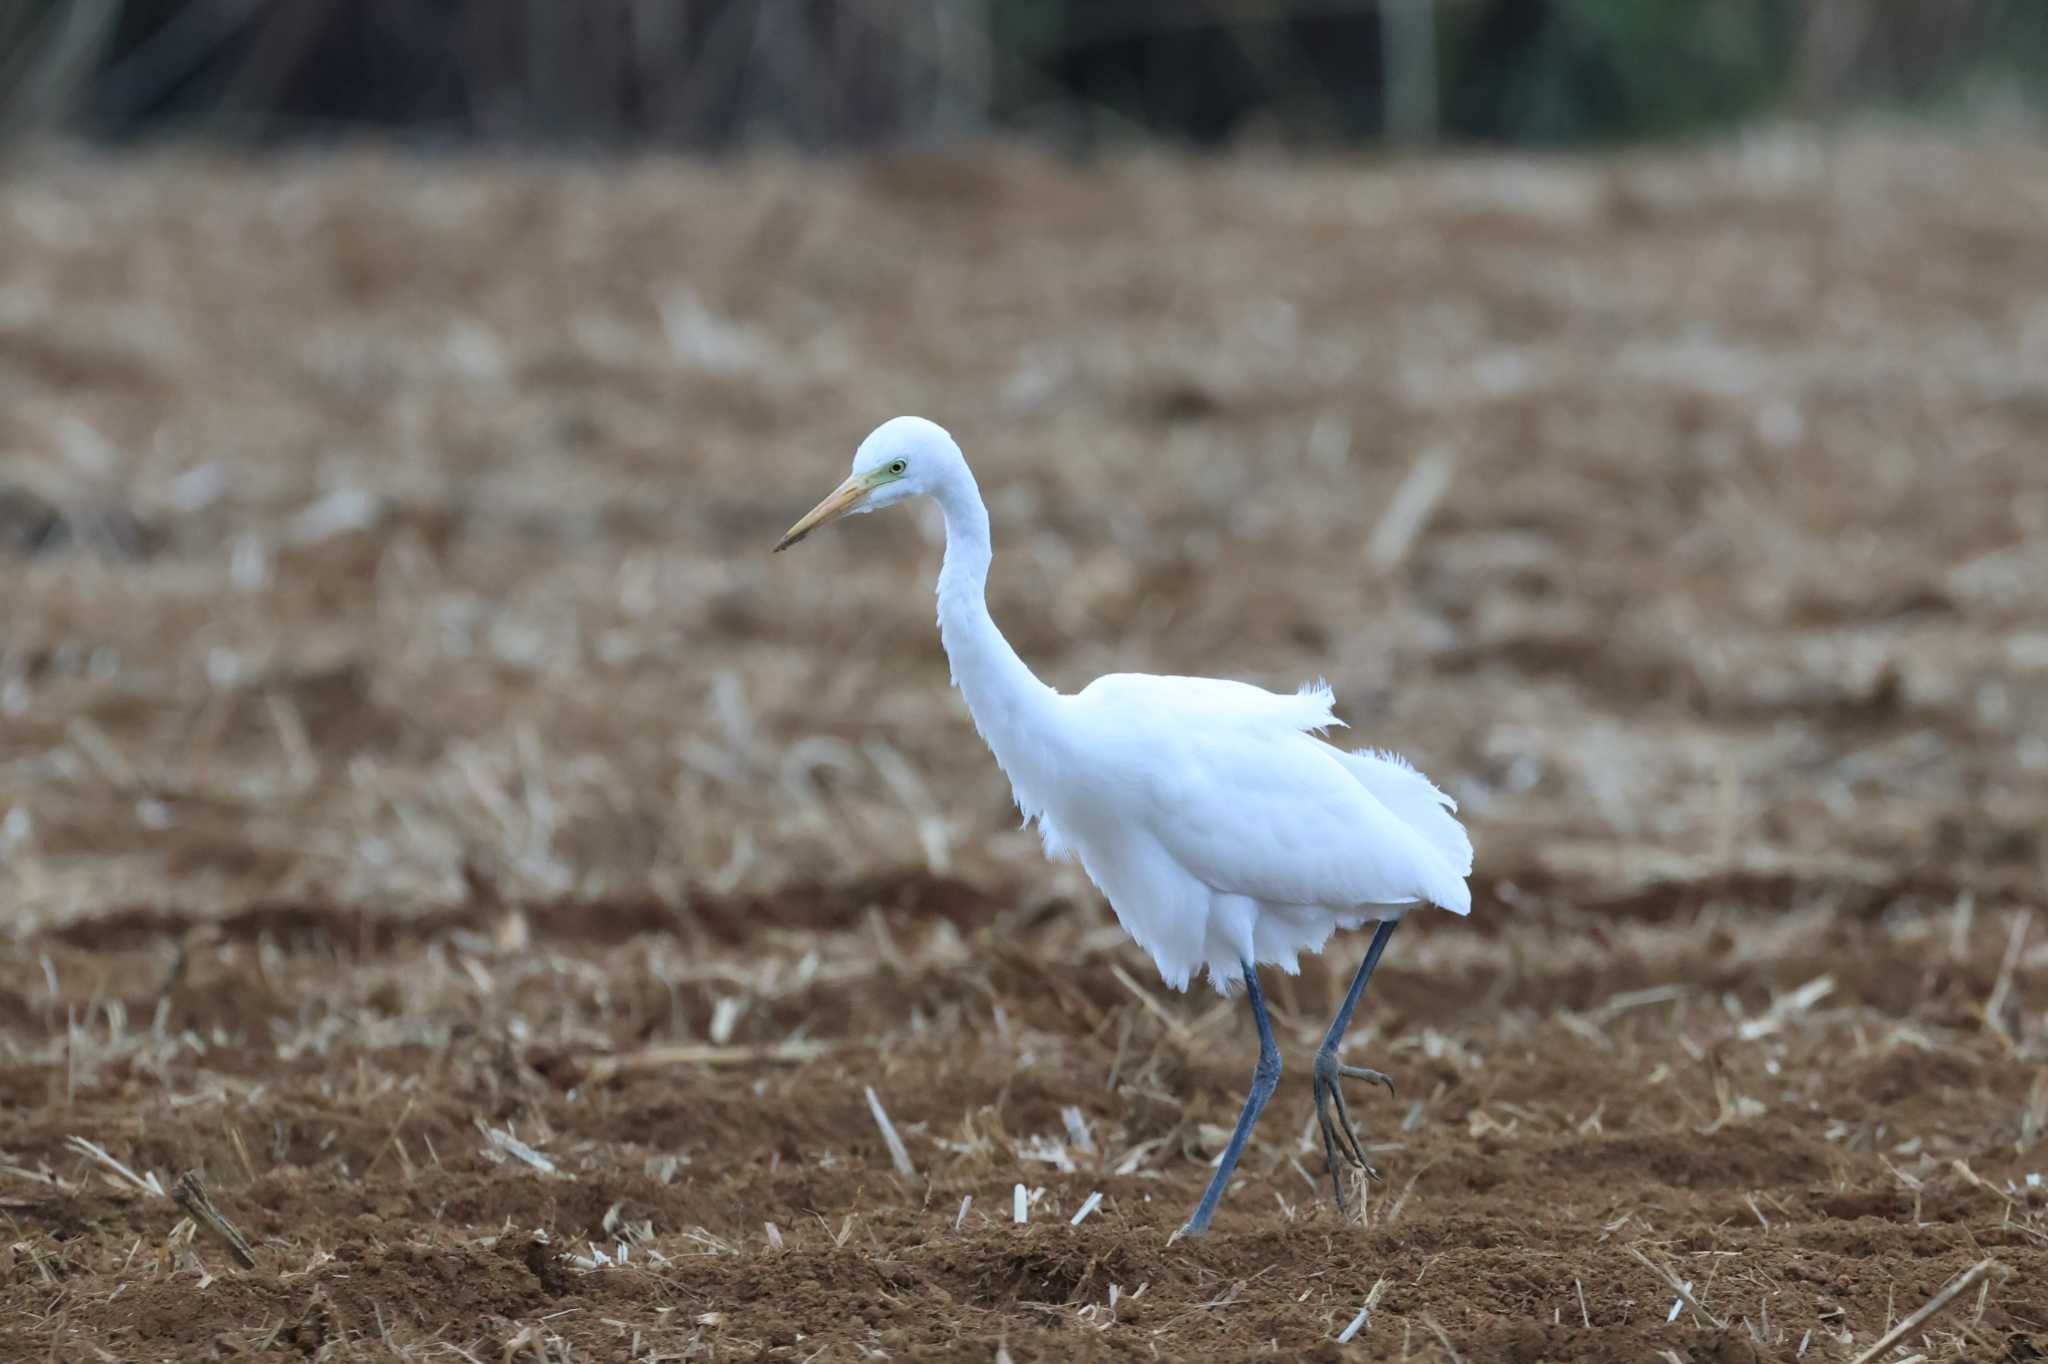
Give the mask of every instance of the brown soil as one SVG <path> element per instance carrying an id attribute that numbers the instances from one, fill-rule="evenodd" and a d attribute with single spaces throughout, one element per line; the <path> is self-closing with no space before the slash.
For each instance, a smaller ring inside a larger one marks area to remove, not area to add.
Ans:
<path id="1" fill-rule="evenodd" d="M 1973 1265 L 1983 1277 L 1885 1356 L 2020 1362 L 2048 1354 L 2048 682 L 2048 490 L 2037 477 L 2048 404 L 2048 162 L 2029 148 L 1776 138 L 1737 150 L 1607 163 L 1053 168 L 1034 161 L 596 170 L 414 163 L 31 162 L 0 188 L 0 625 L 0 1359 L 1077 1359 L 1850 1360 Z M 1421 917 L 1396 935 L 1349 1048 L 1400 1086 L 1352 1097 L 1379 1168 L 1357 1223 L 1337 1216 L 1311 1121 L 1305 1063 L 1363 942 L 1268 983 L 1290 1069 L 1208 1238 L 1175 1242 L 1250 1077 L 1242 1002 L 1168 994 L 1073 869 L 1042 864 L 944 684 L 915 518 L 873 518 L 770 561 L 766 543 L 832 481 L 871 419 L 926 409 L 966 437 L 997 519 L 996 614 L 1060 686 L 1118 665 L 1334 682 L 1358 741 L 1403 746 L 1465 801 L 1480 854 L 1473 918 Z M 1450 491 L 1392 563 L 1364 549 L 1421 451 L 1455 460 Z M 256 1249 L 245 1272 L 163 1192 L 193 1169 Z M 870 1088 L 915 1168 L 894 1168 Z"/>

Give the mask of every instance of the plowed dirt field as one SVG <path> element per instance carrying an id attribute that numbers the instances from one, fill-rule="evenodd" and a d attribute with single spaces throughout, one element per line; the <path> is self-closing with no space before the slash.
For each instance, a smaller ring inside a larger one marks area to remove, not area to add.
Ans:
<path id="1" fill-rule="evenodd" d="M 1856 1360 L 1961 1275 L 1974 1278 L 1875 1357 L 2025 1361 L 2048 1346 L 2048 154 L 2024 145 L 1774 134 L 1711 150 L 1610 160 L 1056 165 L 1027 156 L 602 167 L 357 156 L 265 162 L 48 152 L 17 160 L 0 199 L 0 1359 L 550 1360 L 917 1359 Z M 1346 1052 L 1398 1082 L 1352 1099 L 1379 1172 L 1353 1222 L 1336 1213 L 1311 1116 L 1306 1062 L 1365 944 L 1356 934 L 1268 988 L 1289 1069 L 1208 1238 L 1173 1241 L 1236 1114 L 1256 1050 L 1241 1000 L 1167 992 L 1075 868 L 1044 863 L 953 694 L 930 619 L 935 531 L 908 512 L 850 523 L 771 560 L 774 536 L 840 478 L 858 436 L 899 410 L 945 421 L 974 459 L 996 526 L 992 609 L 1028 661 L 1064 690 L 1116 668 L 1334 682 L 1349 741 L 1402 749 L 1460 798 L 1478 850 L 1473 917 L 1419 916 L 1395 935 Z M 248 1270 L 171 1195 L 191 1171 L 252 1248 Z"/>

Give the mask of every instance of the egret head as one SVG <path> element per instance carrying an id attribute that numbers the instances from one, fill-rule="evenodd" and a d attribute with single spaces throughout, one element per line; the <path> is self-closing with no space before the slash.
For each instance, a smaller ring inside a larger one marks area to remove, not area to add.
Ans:
<path id="1" fill-rule="evenodd" d="M 927 419 L 902 415 L 880 425 L 858 446 L 848 479 L 790 528 L 774 548 L 778 552 L 798 542 L 818 527 L 843 516 L 871 512 L 915 496 L 933 494 L 954 479 L 965 466 L 959 447 L 945 430 Z"/>

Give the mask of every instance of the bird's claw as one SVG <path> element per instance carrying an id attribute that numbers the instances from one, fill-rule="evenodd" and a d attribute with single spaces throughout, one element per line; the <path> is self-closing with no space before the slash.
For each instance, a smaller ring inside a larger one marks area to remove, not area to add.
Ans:
<path id="1" fill-rule="evenodd" d="M 1394 1082 L 1390 1076 L 1372 1069 L 1340 1064 L 1336 1068 L 1339 1075 L 1384 1085 L 1389 1091 L 1391 1097 L 1398 1101 L 1398 1096 Z"/>
<path id="2" fill-rule="evenodd" d="M 1339 1166 L 1343 1163 L 1363 1171 L 1367 1178 L 1377 1181 L 1382 1177 L 1366 1156 L 1341 1087 L 1340 1079 L 1346 1077 L 1385 1085 L 1392 1096 L 1396 1091 L 1391 1077 L 1375 1070 L 1336 1063 L 1335 1057 L 1318 1054 L 1314 1068 L 1314 1097 L 1330 1175 L 1340 1213 L 1348 1215 L 1349 1210 Z"/>

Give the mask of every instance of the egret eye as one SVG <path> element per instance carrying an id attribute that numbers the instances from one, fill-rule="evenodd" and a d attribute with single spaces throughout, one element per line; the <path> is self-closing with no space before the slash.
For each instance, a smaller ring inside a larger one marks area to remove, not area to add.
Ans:
<path id="1" fill-rule="evenodd" d="M 887 467 L 889 474 L 900 476 L 906 472 L 907 462 L 900 458 L 891 462 Z"/>

